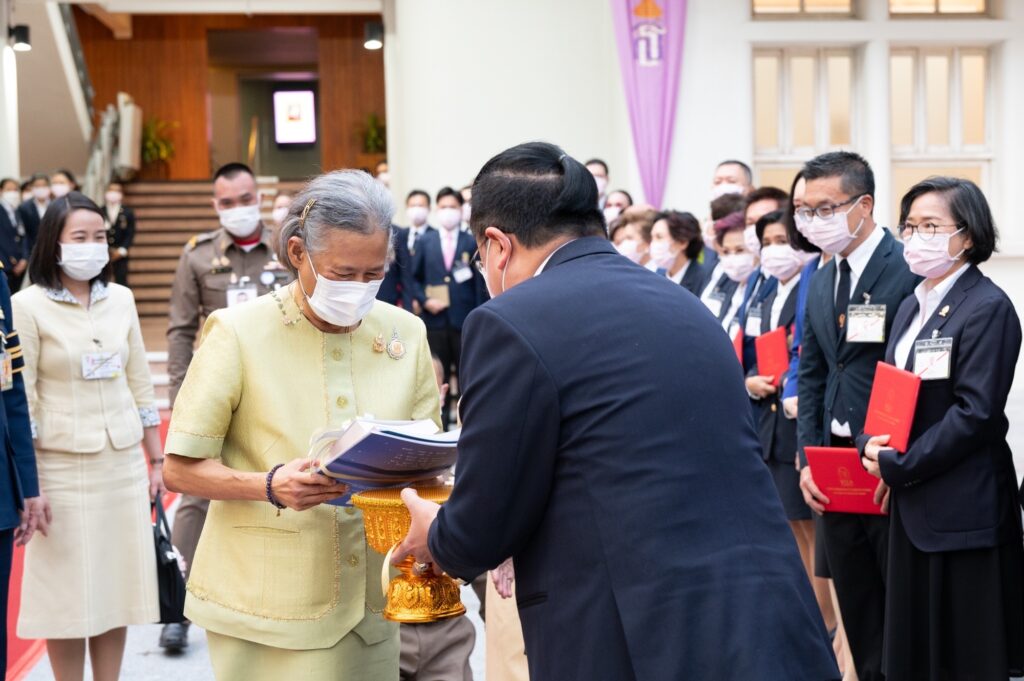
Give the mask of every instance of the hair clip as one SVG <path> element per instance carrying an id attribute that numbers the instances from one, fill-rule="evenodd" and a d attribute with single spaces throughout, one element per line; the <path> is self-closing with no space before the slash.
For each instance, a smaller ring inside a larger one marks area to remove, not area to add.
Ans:
<path id="1" fill-rule="evenodd" d="M 310 198 L 307 202 L 301 214 L 300 219 L 300 228 L 304 229 L 306 220 L 309 212 L 316 202 L 316 198 Z"/>

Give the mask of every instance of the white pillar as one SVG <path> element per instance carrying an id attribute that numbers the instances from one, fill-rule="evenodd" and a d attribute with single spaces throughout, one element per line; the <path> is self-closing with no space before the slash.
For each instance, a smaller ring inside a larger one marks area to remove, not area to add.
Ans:
<path id="1" fill-rule="evenodd" d="M 9 0 L 0 0 L 0 176 L 20 178 L 20 157 L 16 55 L 13 49 L 7 45 L 9 6 Z"/>

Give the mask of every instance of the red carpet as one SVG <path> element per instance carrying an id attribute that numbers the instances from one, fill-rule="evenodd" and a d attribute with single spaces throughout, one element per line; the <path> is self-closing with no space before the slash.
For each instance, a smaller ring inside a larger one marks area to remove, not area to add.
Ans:
<path id="1" fill-rule="evenodd" d="M 45 640 L 23 640 L 16 636 L 16 625 L 20 608 L 21 586 L 23 568 L 24 548 L 17 548 L 14 553 L 10 585 L 9 606 L 7 616 L 8 665 L 6 672 L 6 681 L 19 681 L 31 671 L 45 652 Z M 162 413 L 161 442 L 165 442 L 169 419 L 169 413 Z M 178 495 L 174 493 L 168 493 L 164 499 L 165 508 L 170 506 L 176 499 Z"/>

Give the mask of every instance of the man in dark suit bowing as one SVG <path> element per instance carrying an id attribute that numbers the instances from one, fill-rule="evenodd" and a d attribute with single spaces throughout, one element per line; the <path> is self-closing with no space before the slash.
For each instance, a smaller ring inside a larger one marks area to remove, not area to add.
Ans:
<path id="1" fill-rule="evenodd" d="M 851 152 L 831 152 L 812 159 L 802 168 L 806 185 L 804 204 L 795 214 L 797 227 L 813 244 L 836 257 L 814 275 L 808 294 L 803 329 L 798 386 L 799 393 L 798 442 L 801 449 L 801 486 L 805 500 L 818 513 L 824 512 L 827 499 L 817 488 L 802 452 L 805 446 L 853 447 L 852 435 L 862 432 L 876 364 L 884 359 L 886 345 L 896 311 L 920 279 L 910 272 L 902 255 L 902 245 L 873 221 L 874 177 L 868 162 Z M 882 646 L 885 609 L 885 575 L 889 524 L 886 516 L 824 513 L 825 549 L 859 681 L 881 681 Z"/>
<path id="2" fill-rule="evenodd" d="M 708 679 L 819 680 L 839 678 L 826 633 L 768 472 L 762 462 L 741 373 L 727 336 L 706 308 L 678 285 L 632 264 L 606 240 L 595 182 L 584 166 L 551 144 L 529 142 L 491 158 L 474 181 L 471 226 L 482 256 L 481 271 L 494 298 L 469 316 L 464 330 L 462 428 L 454 493 L 443 509 L 404 491 L 413 519 L 407 541 L 395 552 L 467 580 L 512 556 L 531 681 Z"/>

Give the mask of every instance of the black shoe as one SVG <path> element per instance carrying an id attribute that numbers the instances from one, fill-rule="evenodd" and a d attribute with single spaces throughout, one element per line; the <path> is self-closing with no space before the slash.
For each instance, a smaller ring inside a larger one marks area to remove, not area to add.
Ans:
<path id="1" fill-rule="evenodd" d="M 160 647 L 164 648 L 166 653 L 180 653 L 184 648 L 188 646 L 188 631 L 190 623 L 189 620 L 181 623 L 176 623 L 166 624 L 163 628 L 160 636 L 159 643 Z"/>

